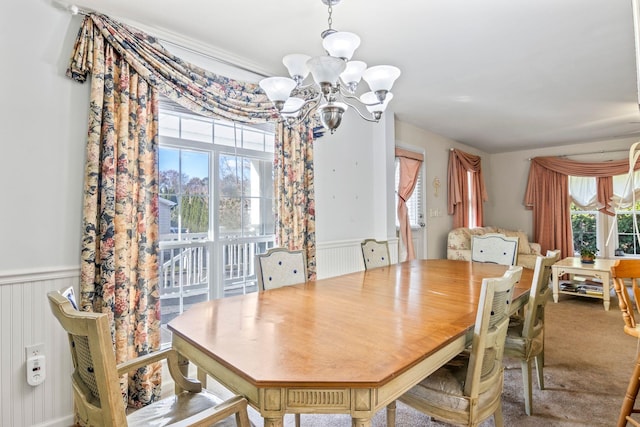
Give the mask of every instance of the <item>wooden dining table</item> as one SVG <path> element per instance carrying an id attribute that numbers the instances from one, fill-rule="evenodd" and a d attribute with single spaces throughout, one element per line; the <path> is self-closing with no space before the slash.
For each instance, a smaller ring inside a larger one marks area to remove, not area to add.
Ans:
<path id="1" fill-rule="evenodd" d="M 196 366 L 235 393 L 244 395 L 264 419 L 264 427 L 280 427 L 285 413 L 312 413 L 351 414 L 353 426 L 370 427 L 372 416 L 463 350 L 470 342 L 483 278 L 502 276 L 508 267 L 502 265 L 438 259 L 434 260 L 416 260 L 261 292 L 198 303 L 168 323 L 174 348 Z M 528 296 L 533 270 L 523 269 L 522 277 L 515 289 L 511 311 L 521 308 Z"/>

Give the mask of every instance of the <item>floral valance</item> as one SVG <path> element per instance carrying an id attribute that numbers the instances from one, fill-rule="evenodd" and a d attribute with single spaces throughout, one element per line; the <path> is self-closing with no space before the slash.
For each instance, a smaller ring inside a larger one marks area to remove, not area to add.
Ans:
<path id="1" fill-rule="evenodd" d="M 99 36 L 103 38 L 138 74 L 163 95 L 193 112 L 207 116 L 220 118 L 243 123 L 259 123 L 277 119 L 277 114 L 272 104 L 257 84 L 234 80 L 215 74 L 174 56 L 161 45 L 156 38 L 114 20 L 104 15 L 93 13 L 86 17 L 81 27 L 74 49 L 67 75 L 77 81 L 84 82 L 93 69 L 93 46 Z"/>

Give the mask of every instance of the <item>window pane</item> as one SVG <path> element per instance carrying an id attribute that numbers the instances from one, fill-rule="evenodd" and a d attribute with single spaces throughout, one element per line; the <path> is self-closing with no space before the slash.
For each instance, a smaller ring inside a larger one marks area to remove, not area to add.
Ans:
<path id="1" fill-rule="evenodd" d="M 213 132 L 212 125 L 211 121 L 197 120 L 182 118 L 182 133 L 181 137 L 185 139 L 203 142 L 213 142 Z"/>
<path id="2" fill-rule="evenodd" d="M 159 135 L 178 138 L 179 136 L 179 132 L 180 120 L 178 116 L 170 114 L 159 113 Z"/>
<path id="3" fill-rule="evenodd" d="M 258 198 L 248 198 L 244 200 L 243 207 L 243 237 L 256 236 L 261 234 L 262 225 L 260 216 L 261 212 L 260 208 L 262 200 Z"/>
<path id="4" fill-rule="evenodd" d="M 274 152 L 275 140 L 275 133 L 269 133 L 265 135 L 265 146 L 264 151 L 273 153 Z"/>
<path id="5" fill-rule="evenodd" d="M 259 131 L 251 130 L 253 129 L 244 128 L 242 132 L 242 144 L 243 148 L 262 151 L 264 146 L 264 133 Z"/>
<path id="6" fill-rule="evenodd" d="M 234 197 L 240 196 L 242 188 L 242 161 L 235 156 L 222 154 L 219 157 L 219 169 L 220 191 L 221 196 Z"/>
<path id="7" fill-rule="evenodd" d="M 195 194 L 207 194 L 209 191 L 209 153 L 185 150 L 181 150 L 181 156 L 182 188 L 184 193 Z"/>
<path id="8" fill-rule="evenodd" d="M 261 190 L 262 174 L 261 161 L 256 159 L 252 160 L 245 158 L 242 163 L 243 167 L 243 175 L 245 178 L 243 181 L 243 196 L 261 196 Z"/>
<path id="9" fill-rule="evenodd" d="M 633 215 L 630 211 L 629 213 L 618 213 L 617 217 L 618 235 L 618 248 L 622 249 L 627 254 L 637 254 L 640 252 L 638 248 L 638 239 L 634 232 Z M 636 221 L 640 221 L 637 213 L 636 215 Z"/>
<path id="10" fill-rule="evenodd" d="M 597 248 L 597 211 L 581 211 L 577 209 L 572 209 L 571 213 L 571 217 L 573 237 L 574 251 L 579 252 L 581 248 L 586 247 L 593 248 Z M 576 207 L 573 204 L 572 207 Z"/>
<path id="11" fill-rule="evenodd" d="M 241 199 L 237 197 L 221 197 L 219 204 L 219 236 L 223 238 L 240 237 L 241 235 L 242 221 L 242 208 Z"/>
<path id="12" fill-rule="evenodd" d="M 209 219 L 209 199 L 208 195 L 202 196 L 186 195 L 181 198 L 181 217 L 182 233 L 204 233 L 208 231 Z"/>
<path id="13" fill-rule="evenodd" d="M 161 196 L 172 194 L 177 194 L 180 190 L 179 167 L 180 150 L 171 148 L 161 147 L 159 151 L 159 176 L 160 180 L 159 185 L 159 192 Z"/>
<path id="14" fill-rule="evenodd" d="M 214 125 L 215 143 L 217 144 L 234 147 L 236 139 L 235 136 L 235 130 L 233 124 L 228 123 L 224 122 L 220 122 L 216 121 Z"/>

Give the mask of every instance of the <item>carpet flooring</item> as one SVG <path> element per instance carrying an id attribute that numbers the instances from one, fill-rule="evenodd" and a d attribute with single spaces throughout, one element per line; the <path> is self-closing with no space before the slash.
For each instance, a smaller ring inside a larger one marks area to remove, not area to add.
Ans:
<path id="1" fill-rule="evenodd" d="M 503 413 L 506 426 L 564 427 L 587 426 L 615 426 L 629 377 L 633 368 L 638 347 L 637 340 L 623 333 L 623 320 L 617 305 L 617 298 L 612 294 L 610 311 L 605 311 L 601 300 L 560 294 L 559 303 L 548 302 L 546 310 L 546 348 L 544 374 L 545 390 L 538 390 L 534 370 L 533 381 L 533 415 L 525 415 L 520 362 L 514 359 L 505 359 L 505 380 L 503 396 Z M 428 426 L 446 426 L 398 402 L 396 427 Z M 351 418 L 347 415 L 303 415 L 301 419 L 302 427 L 351 426 Z M 386 426 L 386 411 L 380 410 L 371 421 L 374 427 Z M 263 426 L 262 419 L 256 411 L 250 409 L 251 422 L 257 427 Z M 287 415 L 283 424 L 287 427 L 294 426 L 293 415 Z M 482 427 L 494 426 L 493 418 L 481 423 Z"/>

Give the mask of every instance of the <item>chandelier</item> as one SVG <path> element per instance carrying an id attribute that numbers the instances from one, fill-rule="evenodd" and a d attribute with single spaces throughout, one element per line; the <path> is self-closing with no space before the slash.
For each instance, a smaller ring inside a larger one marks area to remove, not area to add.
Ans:
<path id="1" fill-rule="evenodd" d="M 268 77 L 258 83 L 278 111 L 280 118 L 287 126 L 291 126 L 307 118 L 312 112 L 316 111 L 323 126 L 333 133 L 339 126 L 346 110 L 351 106 L 363 120 L 378 122 L 393 96 L 390 90 L 401 71 L 396 67 L 388 65 L 380 65 L 367 68 L 366 62 L 350 60 L 360 43 L 360 38 L 354 33 L 332 30 L 332 7 L 342 0 L 321 0 L 328 8 L 328 29 L 322 32 L 322 45 L 327 54 L 314 57 L 302 54 L 289 54 L 282 59 L 291 77 Z M 356 92 L 361 79 L 366 80 L 370 90 L 357 97 Z M 315 83 L 303 84 L 310 72 Z M 368 116 L 360 112 L 364 107 L 369 112 Z"/>

